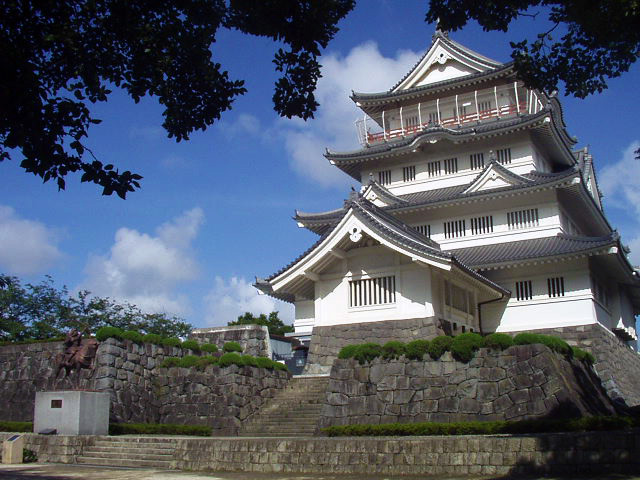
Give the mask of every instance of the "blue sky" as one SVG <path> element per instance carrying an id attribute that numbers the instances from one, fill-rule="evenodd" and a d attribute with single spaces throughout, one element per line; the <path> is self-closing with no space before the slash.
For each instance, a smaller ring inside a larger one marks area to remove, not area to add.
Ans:
<path id="1" fill-rule="evenodd" d="M 50 273 L 58 284 L 136 303 L 145 309 L 177 313 L 196 326 L 223 325 L 248 309 L 256 313 L 279 309 L 285 319 L 292 319 L 292 308 L 260 295 L 250 286 L 255 276 L 268 276 L 307 248 L 316 235 L 298 228 L 291 218 L 295 210 L 318 211 L 339 207 L 355 181 L 329 166 L 322 154 L 325 147 L 342 150 L 358 147 L 353 121 L 359 116 L 348 96 L 351 91 L 382 91 L 391 87 L 429 46 L 434 27 L 424 23 L 425 1 L 360 1 L 322 57 L 323 71 L 317 94 L 321 106 L 314 121 L 280 120 L 270 104 L 275 76 L 271 61 L 276 48 L 271 42 L 230 32 L 221 32 L 212 52 L 233 78 L 244 78 L 249 92 L 236 100 L 231 111 L 206 132 L 195 133 L 188 142 L 174 143 L 162 130 L 161 108 L 152 97 L 137 104 L 116 90 L 107 103 L 95 106 L 94 114 L 104 122 L 92 128 L 87 144 L 101 161 L 143 174 L 142 189 L 122 201 L 116 196 L 102 197 L 98 188 L 69 178 L 65 192 L 58 192 L 54 183 L 45 184 L 19 168 L 17 159 L 0 163 L 0 272 L 16 275 L 27 282 L 37 282 Z M 579 138 L 578 146 L 591 146 L 610 219 L 632 249 L 632 261 L 640 263 L 640 195 L 636 186 L 640 167 L 631 154 L 640 141 L 636 112 L 639 98 L 640 68 L 637 64 L 625 76 L 611 80 L 607 91 L 583 100 L 561 97 L 569 133 Z M 450 35 L 454 39 L 498 61 L 509 61 L 509 41 L 533 37 L 542 27 L 538 21 L 523 17 L 511 33 L 484 33 L 474 24 Z"/>

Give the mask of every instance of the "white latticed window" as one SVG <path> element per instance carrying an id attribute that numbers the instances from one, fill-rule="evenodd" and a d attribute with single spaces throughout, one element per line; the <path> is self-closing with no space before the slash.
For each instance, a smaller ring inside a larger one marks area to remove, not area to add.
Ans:
<path id="1" fill-rule="evenodd" d="M 470 154 L 470 167 L 472 170 L 476 170 L 484 168 L 484 155 L 485 154 L 481 153 Z"/>
<path id="2" fill-rule="evenodd" d="M 395 276 L 389 276 L 356 280 L 349 281 L 349 307 L 355 307 L 381 305 L 395 303 L 396 299 L 395 286 Z"/>
<path id="3" fill-rule="evenodd" d="M 592 276 L 591 277 L 592 290 L 594 298 L 606 307 L 610 306 L 609 305 L 609 297 L 608 292 L 604 284 L 599 281 Z"/>
<path id="4" fill-rule="evenodd" d="M 471 315 L 475 315 L 475 305 L 472 292 L 465 289 L 449 281 L 445 280 L 444 283 L 444 302 L 446 306 L 452 307 L 460 311 Z"/>
<path id="5" fill-rule="evenodd" d="M 532 209 L 528 209 L 510 212 L 507 213 L 507 220 L 509 230 L 534 227 L 539 225 L 539 213 L 537 208 Z"/>
<path id="6" fill-rule="evenodd" d="M 509 148 L 506 148 L 502 149 L 498 149 L 496 152 L 497 161 L 501 164 L 505 165 L 506 164 L 510 164 L 512 159 L 511 154 L 511 149 Z"/>
<path id="7" fill-rule="evenodd" d="M 405 128 L 414 128 L 418 126 L 419 124 L 419 120 L 417 115 L 413 115 L 415 116 L 409 116 L 404 118 Z"/>
<path id="8" fill-rule="evenodd" d="M 436 112 L 430 112 L 428 115 L 428 122 L 431 124 L 435 124 L 439 123 L 438 120 L 438 113 Z"/>
<path id="9" fill-rule="evenodd" d="M 522 281 L 515 282 L 516 298 L 519 301 L 525 300 L 529 300 L 533 299 L 532 284 L 531 280 L 526 280 Z"/>
<path id="10" fill-rule="evenodd" d="M 553 277 L 547 279 L 548 289 L 548 294 L 549 298 L 565 296 L 565 292 L 564 279 L 563 277 Z"/>
<path id="11" fill-rule="evenodd" d="M 492 215 L 488 215 L 490 216 L 485 216 L 473 218 L 470 219 L 471 233 L 473 235 L 477 235 L 489 233 L 493 233 L 493 219 Z"/>
<path id="12" fill-rule="evenodd" d="M 416 167 L 414 166 L 410 166 L 406 167 L 403 167 L 403 181 L 406 182 L 414 181 L 416 176 Z"/>
<path id="13" fill-rule="evenodd" d="M 382 185 L 386 185 L 391 183 L 391 170 L 386 170 L 382 171 L 379 171 L 378 174 L 379 183 Z"/>
<path id="14" fill-rule="evenodd" d="M 490 113 L 491 109 L 492 109 L 491 105 L 491 101 L 479 101 L 478 104 L 478 109 L 480 114 L 486 113 Z"/>
<path id="15" fill-rule="evenodd" d="M 458 171 L 458 160 L 459 159 L 455 158 L 444 159 L 444 166 L 445 172 L 446 174 L 450 174 L 457 173 Z"/>
<path id="16" fill-rule="evenodd" d="M 445 238 L 454 238 L 461 237 L 466 235 L 465 228 L 465 220 L 453 220 L 455 221 L 444 222 Z"/>
<path id="17" fill-rule="evenodd" d="M 419 225 L 412 227 L 416 230 L 423 235 L 429 237 L 430 239 L 431 235 L 431 226 L 427 224 L 423 224 L 425 225 Z"/>
<path id="18" fill-rule="evenodd" d="M 441 173 L 441 162 L 439 161 L 433 161 L 428 163 L 427 162 L 427 166 L 428 176 L 430 177 L 439 176 Z"/>

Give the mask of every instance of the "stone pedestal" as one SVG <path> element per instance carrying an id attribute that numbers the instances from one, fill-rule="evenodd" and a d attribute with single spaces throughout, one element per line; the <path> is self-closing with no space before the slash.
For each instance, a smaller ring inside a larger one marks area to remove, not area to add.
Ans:
<path id="1" fill-rule="evenodd" d="M 86 434 L 97 435 L 108 435 L 110 397 L 109 393 L 93 391 L 44 391 L 36 392 L 34 422 L 34 433 L 39 433 L 48 429 L 56 429 L 58 434 L 69 435 L 82 435 Z"/>
<path id="2" fill-rule="evenodd" d="M 23 463 L 24 436 L 17 434 L 18 435 L 13 435 L 3 442 L 2 459 L 2 464 L 19 464 Z"/>

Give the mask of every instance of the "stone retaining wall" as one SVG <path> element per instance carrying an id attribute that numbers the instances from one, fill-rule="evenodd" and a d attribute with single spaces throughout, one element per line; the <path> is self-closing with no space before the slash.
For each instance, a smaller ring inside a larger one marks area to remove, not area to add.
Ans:
<path id="1" fill-rule="evenodd" d="M 625 473 L 637 474 L 640 469 L 640 430 L 629 431 L 542 434 L 534 435 L 510 435 L 443 437 L 445 436 L 388 438 L 373 437 L 341 438 L 179 438 L 171 468 L 197 471 L 322 474 L 397 475 L 582 475 Z M 93 445 L 99 436 L 58 437 L 27 435 L 26 447 L 35 451 L 41 462 L 73 463 L 83 447 Z M 0 434 L 1 441 L 9 434 Z"/>
<path id="2" fill-rule="evenodd" d="M 438 360 L 433 360 L 427 355 L 424 361 L 411 361 L 403 357 L 396 360 L 376 359 L 369 364 L 361 365 L 353 359 L 335 361 L 331 373 L 326 401 L 319 422 L 320 427 L 363 423 L 370 424 L 388 423 L 514 420 L 552 416 L 614 414 L 615 409 L 594 372 L 582 362 L 567 359 L 542 345 L 512 346 L 503 352 L 482 348 L 469 363 L 457 362 L 448 351 Z"/>
<path id="3" fill-rule="evenodd" d="M 225 342 L 233 341 L 237 342 L 242 346 L 244 354 L 255 356 L 263 356 L 271 358 L 272 354 L 268 328 L 266 326 L 254 325 L 240 325 L 234 326 L 203 328 L 194 329 L 189 335 L 189 339 L 193 339 L 201 343 L 211 343 L 216 345 L 221 351 Z"/>
<path id="4" fill-rule="evenodd" d="M 418 338 L 429 339 L 443 333 L 438 320 L 434 317 L 403 320 L 395 320 L 315 327 L 313 329 L 305 373 L 315 374 L 320 373 L 329 373 L 330 369 L 340 350 L 346 345 L 373 342 L 381 344 L 394 340 L 409 342 Z"/>

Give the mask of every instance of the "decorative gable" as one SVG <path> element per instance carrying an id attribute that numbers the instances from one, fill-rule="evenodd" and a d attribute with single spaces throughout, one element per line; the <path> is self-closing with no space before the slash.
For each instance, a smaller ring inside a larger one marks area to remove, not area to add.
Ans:
<path id="1" fill-rule="evenodd" d="M 484 171 L 461 193 L 465 194 L 506 187 L 528 185 L 534 182 L 512 172 L 503 167 L 495 161 L 488 164 Z"/>

